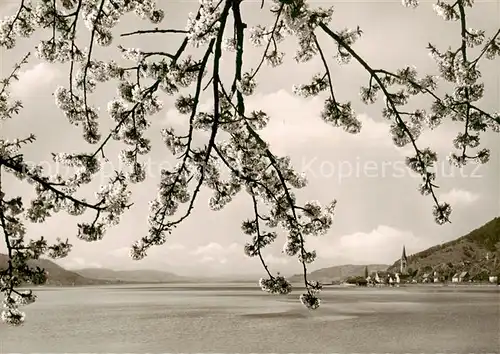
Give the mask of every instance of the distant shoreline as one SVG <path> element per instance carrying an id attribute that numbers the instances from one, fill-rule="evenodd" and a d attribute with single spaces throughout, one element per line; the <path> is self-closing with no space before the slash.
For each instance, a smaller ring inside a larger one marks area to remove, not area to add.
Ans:
<path id="1" fill-rule="evenodd" d="M 359 286 L 355 285 L 329 284 L 324 284 L 324 287 L 333 288 L 331 287 L 350 288 L 453 288 L 457 287 L 468 288 L 473 288 L 482 287 L 495 288 L 500 287 L 500 284 L 484 283 L 449 283 L 441 283 L 437 284 L 433 283 L 428 284 L 420 283 L 415 284 L 401 284 L 393 286 L 388 285 L 374 286 Z"/>
<path id="2" fill-rule="evenodd" d="M 186 285 L 191 286 L 204 285 L 218 285 L 216 284 L 225 285 L 229 284 L 248 285 L 254 285 L 259 288 L 258 281 L 242 280 L 243 281 L 234 280 L 236 281 L 229 280 L 231 281 L 199 281 L 185 280 L 183 281 L 175 281 L 161 282 L 153 281 L 149 282 L 119 281 L 111 281 L 107 282 L 105 281 L 97 283 L 85 284 L 45 284 L 41 285 L 25 284 L 22 285 L 18 288 L 28 288 L 32 289 L 49 288 L 74 288 L 91 287 L 114 286 L 141 285 Z"/>
<path id="3" fill-rule="evenodd" d="M 163 283 L 155 282 L 147 282 L 141 283 L 135 282 L 100 284 L 76 285 L 73 286 L 61 285 L 24 286 L 21 288 L 29 289 L 34 291 L 41 290 L 68 289 L 99 288 L 130 287 L 130 288 L 146 286 L 171 288 L 172 290 L 179 289 L 205 290 L 216 291 L 225 291 L 242 289 L 246 290 L 261 289 L 257 283 L 248 281 L 250 282 L 170 282 Z M 391 287 L 391 286 L 370 287 L 351 285 L 337 285 L 325 284 L 323 289 L 338 290 L 350 290 L 357 289 L 387 290 L 398 289 L 402 290 L 406 289 L 428 289 L 432 288 L 439 289 L 461 289 L 465 290 L 484 289 L 489 289 L 493 290 L 500 289 L 500 285 L 492 284 L 405 284 L 398 286 Z M 293 290 L 295 291 L 306 290 L 302 283 L 292 284 Z"/>
<path id="4" fill-rule="evenodd" d="M 404 284 L 401 286 L 408 287 L 498 287 L 499 285 L 500 284 L 488 283 L 436 283 L 425 284 L 419 283 L 421 284 Z"/>

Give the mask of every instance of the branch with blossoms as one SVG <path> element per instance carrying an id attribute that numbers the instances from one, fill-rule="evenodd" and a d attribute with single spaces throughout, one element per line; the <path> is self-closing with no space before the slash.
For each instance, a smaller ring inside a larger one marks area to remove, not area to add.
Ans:
<path id="1" fill-rule="evenodd" d="M 101 239 L 107 224 L 117 223 L 121 214 L 132 205 L 128 201 L 129 195 L 126 190 L 126 182 L 124 176 L 118 175 L 111 179 L 108 185 L 96 194 L 98 202 L 92 204 L 74 195 L 78 187 L 91 181 L 91 176 L 100 168 L 94 157 L 88 154 L 76 154 L 72 156 L 62 154 L 54 156 L 56 161 L 64 161 L 76 169 L 75 174 L 68 178 L 58 175 L 49 176 L 45 175 L 42 167 L 25 163 L 21 149 L 26 145 L 35 143 L 36 139 L 33 134 L 23 139 L 5 140 L 0 138 L 0 226 L 7 251 L 7 268 L 0 270 L 0 292 L 4 294 L 2 320 L 13 325 L 22 325 L 25 316 L 20 307 L 34 302 L 36 297 L 31 290 L 25 291 L 17 290 L 22 285 L 30 284 L 39 285 L 46 283 L 47 275 L 44 269 L 30 266 L 30 262 L 44 256 L 54 259 L 59 259 L 67 256 L 72 246 L 67 238 L 64 242 L 58 237 L 55 244 L 50 245 L 43 236 L 35 240 L 26 240 L 25 222 L 42 223 L 49 217 L 63 210 L 72 215 L 81 215 L 88 209 L 94 210 L 96 215 L 91 223 L 79 223 L 77 237 L 89 241 L 95 241 Z M 8 197 L 3 182 L 3 176 L 7 172 L 21 181 L 25 181 L 35 186 L 36 197 L 27 208 L 21 197 Z M 0 102 L 2 109 L 2 120 L 12 118 L 12 114 L 17 113 L 22 106 L 20 100 L 9 105 L 9 87 L 13 81 L 18 79 L 18 72 L 27 59 L 27 54 L 4 81 L 0 93 Z"/>
<path id="2" fill-rule="evenodd" d="M 203 186 L 213 191 L 208 205 L 215 211 L 224 208 L 242 190 L 251 197 L 252 217 L 242 222 L 242 232 L 253 238 L 244 246 L 245 255 L 259 259 L 268 275 L 259 282 L 263 290 L 273 294 L 289 294 L 293 288 L 285 277 L 273 274 L 263 255 L 265 248 L 279 238 L 278 227 L 287 235 L 283 253 L 297 258 L 302 265 L 305 291 L 299 298 L 308 309 L 319 308 L 321 284 L 309 279 L 308 266 L 316 259 L 316 252 L 306 247 L 308 238 L 326 234 L 332 225 L 336 200 L 323 208 L 317 201 L 299 203 L 293 191 L 306 187 L 306 179 L 292 168 L 289 157 L 277 157 L 259 132 L 272 118 L 260 110 L 247 111 L 245 99 L 255 92 L 260 71 L 264 64 L 274 67 L 282 65 L 285 55 L 278 48 L 286 37 L 298 38 L 297 63 L 304 63 L 319 57 L 325 71 L 313 77 L 310 83 L 297 85 L 293 92 L 305 97 L 327 94 L 321 118 L 353 135 L 363 129 L 350 102 L 341 103 L 337 98 L 327 52 L 322 45 L 325 40 L 337 45 L 334 55 L 341 65 L 354 59 L 368 73 L 368 86 L 361 88 L 361 101 L 373 104 L 380 92 L 386 102 L 381 115 L 391 121 L 392 140 L 399 148 L 410 144 L 416 154 L 406 159 L 408 167 L 422 176 L 421 194 L 430 195 L 434 202 L 433 214 L 438 225 L 450 222 L 451 206 L 438 200 L 435 167 L 438 155 L 429 148 L 419 148 L 417 141 L 425 126 L 435 128 L 447 119 L 463 122 L 464 130 L 453 143 L 458 152 L 449 158 L 460 167 L 469 161 L 487 163 L 490 151 L 482 149 L 471 155 L 468 151 L 479 147 L 479 132 L 489 130 L 500 131 L 500 116 L 480 108 L 477 102 L 484 94 L 478 67 L 481 59 L 496 59 L 500 54 L 500 30 L 486 41 L 484 31 L 467 29 L 466 9 L 474 4 L 469 0 L 458 0 L 451 4 L 438 0 L 434 10 L 447 20 L 459 20 L 461 44 L 458 49 L 441 52 L 433 45 L 429 45 L 430 52 L 437 62 L 441 77 L 453 85 L 453 94 L 437 95 L 438 77 L 426 75 L 420 79 L 415 68 L 407 67 L 393 72 L 372 66 L 353 47 L 362 34 L 361 29 L 336 31 L 330 27 L 334 9 L 312 8 L 307 0 L 269 0 L 273 23 L 247 28 L 241 8 L 242 0 L 201 0 L 198 12 L 189 14 L 186 29 L 139 29 L 122 33 L 120 37 L 147 35 L 184 35 L 175 54 L 157 49 L 150 52 L 118 45 L 119 53 L 134 64 L 127 67 L 95 58 L 95 45 L 109 46 L 114 40 L 112 31 L 122 16 L 130 12 L 157 25 L 164 19 L 164 12 L 151 0 L 40 0 L 33 6 L 22 0 L 18 11 L 0 25 L 0 45 L 10 49 L 16 45 L 16 36 L 30 37 L 37 29 L 46 29 L 50 36 L 37 46 L 37 56 L 45 61 L 69 64 L 69 87 L 59 87 L 55 93 L 56 103 L 71 124 L 82 126 L 84 141 L 96 147 L 88 153 L 53 153 L 54 161 L 71 166 L 76 170 L 73 177 L 45 176 L 40 168 L 24 163 L 21 145 L 34 142 L 34 137 L 13 142 L 0 140 L 0 173 L 10 173 L 35 185 L 37 197 L 25 211 L 21 198 L 8 199 L 1 193 L 0 219 L 8 251 L 9 267 L 0 273 L 5 301 L 4 321 L 20 325 L 25 315 L 17 308 L 21 302 L 17 288 L 23 282 L 43 281 L 43 269 L 31 274 L 27 262 L 44 254 L 63 257 L 72 248 L 67 241 L 48 247 L 44 239 L 26 244 L 24 240 L 24 222 L 40 222 L 63 209 L 74 216 L 91 209 L 96 215 L 91 223 L 78 224 L 78 238 L 87 241 L 101 240 L 109 226 L 117 224 L 122 214 L 131 206 L 128 184 L 146 181 L 145 165 L 141 158 L 151 152 L 151 141 L 144 136 L 151 124 L 149 117 L 164 108 L 159 95 L 176 96 L 175 106 L 190 125 L 187 134 L 181 135 L 171 128 L 162 129 L 161 134 L 166 147 L 181 161 L 171 170 L 162 170 L 157 199 L 150 202 L 149 232 L 131 246 L 131 258 L 142 260 L 151 247 L 164 244 L 174 229 L 191 215 Z M 124 144 L 119 159 L 128 166 L 102 187 L 93 204 L 75 196 L 79 188 L 91 182 L 106 158 L 106 150 L 113 140 Z M 98 108 L 90 105 L 90 97 L 100 82 L 116 81 L 119 96 L 109 101 L 107 109 L 115 125 L 108 134 L 100 134 Z M 252 45 L 265 48 L 256 68 L 245 71 L 245 34 Z M 226 51 L 235 52 L 234 75 L 227 84 L 221 78 L 221 59 Z M 404 110 L 411 97 L 424 94 L 434 99 L 430 110 Z M 19 101 L 11 105 L 3 89 L 0 98 L 0 116 L 9 118 L 23 106 Z M 91 35 L 86 50 L 77 42 L 81 17 Z M 204 147 L 194 147 L 194 131 L 207 131 L 209 136 Z M 201 111 L 200 104 L 202 93 L 210 89 L 212 109 Z M 205 49 L 200 59 L 186 53 L 190 46 Z M 480 46 L 479 54 L 472 60 L 469 51 Z M 406 6 L 418 6 L 417 0 L 403 0 Z M 193 94 L 179 93 L 194 86 Z M 222 178 L 224 170 L 230 173 L 227 179 Z"/>
<path id="3" fill-rule="evenodd" d="M 4 294 L 3 305 L 3 310 L 0 316 L 3 321 L 15 325 L 21 324 L 24 320 L 24 313 L 20 310 L 21 306 L 30 304 L 35 301 L 36 297 L 31 290 L 23 291 L 17 289 L 21 284 L 29 283 L 37 285 L 46 282 L 46 272 L 38 267 L 29 267 L 28 260 L 38 259 L 42 254 L 54 258 L 60 258 L 66 256 L 72 246 L 67 241 L 57 239 L 57 243 L 49 246 L 46 240 L 42 237 L 37 240 L 30 240 L 26 244 L 25 239 L 25 229 L 23 221 L 23 215 L 25 211 L 21 197 L 7 198 L 4 191 L 2 175 L 5 169 L 15 172 L 18 177 L 24 172 L 30 175 L 30 182 L 43 184 L 47 188 L 55 188 L 27 166 L 19 163 L 20 155 L 16 153 L 24 145 L 35 142 L 35 137 L 31 135 L 23 139 L 17 139 L 11 142 L 0 139 L 0 226 L 7 251 L 7 267 L 0 270 L 0 292 Z M 23 104 L 16 100 L 13 104 L 9 104 L 9 87 L 13 80 L 18 80 L 18 73 L 22 65 L 26 64 L 30 54 L 28 53 L 14 68 L 11 74 L 2 81 L 2 87 L 0 91 L 0 120 L 11 119 L 13 114 L 18 113 Z M 34 215 L 32 207 L 30 215 Z"/>

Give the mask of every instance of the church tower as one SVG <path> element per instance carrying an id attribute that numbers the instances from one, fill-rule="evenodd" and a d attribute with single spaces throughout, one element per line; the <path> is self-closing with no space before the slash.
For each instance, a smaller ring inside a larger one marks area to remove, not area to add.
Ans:
<path id="1" fill-rule="evenodd" d="M 400 263 L 400 270 L 401 274 L 407 274 L 407 258 L 404 244 L 403 246 L 402 254 L 401 258 Z"/>

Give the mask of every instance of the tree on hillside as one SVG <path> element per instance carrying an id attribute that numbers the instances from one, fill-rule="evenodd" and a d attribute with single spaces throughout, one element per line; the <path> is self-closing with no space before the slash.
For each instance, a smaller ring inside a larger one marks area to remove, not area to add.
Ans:
<path id="1" fill-rule="evenodd" d="M 258 132 L 272 119 L 263 111 L 246 109 L 246 98 L 255 92 L 262 65 L 279 66 L 285 58 L 279 46 L 286 36 L 299 40 L 295 59 L 299 65 L 318 57 L 324 66 L 311 80 L 293 88 L 296 94 L 306 97 L 322 95 L 325 99 L 321 116 L 325 122 L 355 135 L 362 128 L 350 102 L 339 102 L 329 59 L 333 55 L 340 63 L 358 62 L 366 70 L 367 84 L 360 89 L 361 100 L 368 104 L 381 97 L 386 102 L 381 115 L 392 122 L 390 138 L 397 147 L 411 146 L 415 153 L 406 159 L 407 167 L 423 177 L 419 191 L 432 199 L 434 220 L 440 225 L 450 221 L 451 205 L 437 199 L 435 165 L 438 155 L 427 147 L 419 147 L 417 140 L 423 129 L 436 127 L 446 120 L 461 122 L 463 129 L 454 140 L 450 160 L 460 168 L 469 162 L 486 163 L 491 153 L 480 146 L 480 133 L 488 130 L 499 131 L 500 116 L 478 105 L 484 91 L 479 65 L 483 59 L 497 59 L 500 54 L 500 30 L 493 34 L 470 28 L 467 16 L 473 0 L 439 1 L 433 7 L 444 20 L 459 22 L 458 48 L 442 48 L 429 44 L 428 50 L 435 60 L 440 73 L 439 77 L 420 73 L 410 66 L 391 71 L 376 67 L 355 50 L 355 43 L 362 34 L 361 28 L 340 29 L 331 24 L 333 9 L 316 7 L 307 0 L 262 0 L 261 11 L 271 11 L 273 22 L 252 27 L 247 26 L 241 0 L 200 0 L 199 11 L 188 15 L 186 29 L 160 28 L 168 2 L 161 2 L 166 8 L 159 8 L 151 0 L 20 0 L 20 6 L 0 24 L 0 45 L 6 50 L 14 48 L 19 38 L 40 34 L 43 38 L 36 48 L 37 57 L 49 63 L 65 63 L 68 70 L 68 84 L 54 91 L 56 102 L 71 124 L 82 127 L 82 137 L 90 146 L 87 151 L 53 153 L 53 161 L 73 168 L 73 176 L 49 175 L 39 166 L 28 164 L 23 157 L 23 147 L 37 142 L 33 135 L 0 140 L 0 177 L 9 174 L 34 186 L 36 198 L 28 202 L 0 187 L 0 219 L 9 258 L 8 267 L 0 272 L 0 290 L 5 296 L 2 320 L 14 325 L 21 324 L 25 317 L 19 306 L 35 301 L 32 292 L 19 290 L 19 285 L 41 276 L 41 272 L 27 268 L 26 261 L 45 255 L 55 258 L 66 256 L 72 248 L 67 239 L 50 246 L 45 239 L 26 240 L 25 222 L 41 223 L 62 210 L 74 216 L 93 213 L 93 221 L 78 223 L 78 238 L 90 242 L 101 240 L 108 229 L 120 221 L 132 204 L 129 185 L 143 182 L 147 177 L 142 157 L 151 151 L 151 142 L 145 135 L 150 125 L 149 117 L 162 110 L 162 96 L 176 96 L 175 106 L 189 123 L 189 133 L 182 136 L 169 127 L 161 131 L 164 143 L 179 160 L 177 167 L 162 172 L 157 198 L 150 203 L 149 233 L 131 246 L 131 258 L 138 260 L 144 258 L 149 248 L 164 244 L 169 234 L 190 215 L 202 186 L 214 191 L 209 203 L 212 210 L 220 210 L 242 191 L 246 192 L 253 214 L 242 222 L 242 232 L 252 238 L 243 251 L 249 256 L 259 258 L 269 276 L 259 282 L 263 290 L 275 294 L 289 294 L 292 285 L 282 276 L 273 274 L 264 261 L 263 249 L 278 238 L 277 226 L 286 231 L 285 253 L 298 258 L 302 265 L 306 290 L 299 298 L 307 308 L 316 309 L 320 303 L 317 295 L 322 285 L 307 278 L 307 265 L 315 260 L 316 252 L 306 247 L 308 236 L 325 234 L 331 228 L 336 201 L 323 207 L 315 201 L 299 203 L 293 191 L 306 186 L 306 179 L 291 167 L 290 158 L 277 156 Z M 122 66 L 115 61 L 96 57 L 96 47 L 115 45 L 119 37 L 148 35 L 171 39 L 180 37 L 176 52 L 147 51 L 119 46 L 117 53 L 130 60 L 130 65 Z M 94 201 L 80 199 L 76 193 L 96 177 L 106 156 L 106 149 L 112 139 L 125 144 L 120 157 L 128 167 L 115 173 L 97 192 Z M 99 82 L 116 82 L 119 98 L 110 97 L 106 112 L 115 122 L 110 133 L 100 131 L 100 122 L 105 115 L 90 103 Z M 9 87 L 27 60 L 25 56 L 4 81 L 0 93 L 0 118 L 13 118 L 22 107 L 22 102 L 9 100 Z M 129 11 L 153 23 L 150 29 L 132 29 L 127 33 L 114 33 L 113 28 Z M 245 49 L 250 44 L 263 48 L 259 66 L 250 69 L 245 61 Z M 407 105 L 414 96 L 425 96 L 433 102 L 428 108 L 409 109 Z M 193 132 L 207 130 L 210 135 L 203 148 L 193 146 Z M 234 63 L 224 62 L 224 69 L 234 75 L 227 81 L 222 80 L 221 60 L 228 51 L 233 52 Z M 205 92 L 210 92 L 212 108 L 202 111 L 200 100 Z M 202 55 L 195 57 L 189 54 L 191 46 L 202 50 Z M 417 7 L 418 0 L 403 0 L 404 6 Z M 88 41 L 83 35 L 82 20 L 90 34 Z M 334 51 L 328 49 L 327 44 L 334 44 Z M 184 211 L 179 210 L 180 204 L 187 205 Z M 221 178 L 228 171 L 230 178 Z"/>
<path id="2" fill-rule="evenodd" d="M 408 268 L 406 274 L 407 272 L 406 276 L 410 278 L 416 277 L 418 273 L 418 268 L 419 270 L 418 265 L 416 268 L 410 267 Z"/>

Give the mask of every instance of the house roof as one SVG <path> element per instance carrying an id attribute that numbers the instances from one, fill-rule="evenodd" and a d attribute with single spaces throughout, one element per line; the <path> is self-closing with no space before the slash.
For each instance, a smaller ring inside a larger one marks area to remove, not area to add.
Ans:
<path id="1" fill-rule="evenodd" d="M 464 277 L 465 276 L 469 274 L 467 273 L 469 272 L 465 271 L 461 273 L 460 272 L 460 277 Z"/>
<path id="2" fill-rule="evenodd" d="M 426 273 L 422 276 L 425 278 L 430 276 L 430 274 L 428 273 Z"/>

